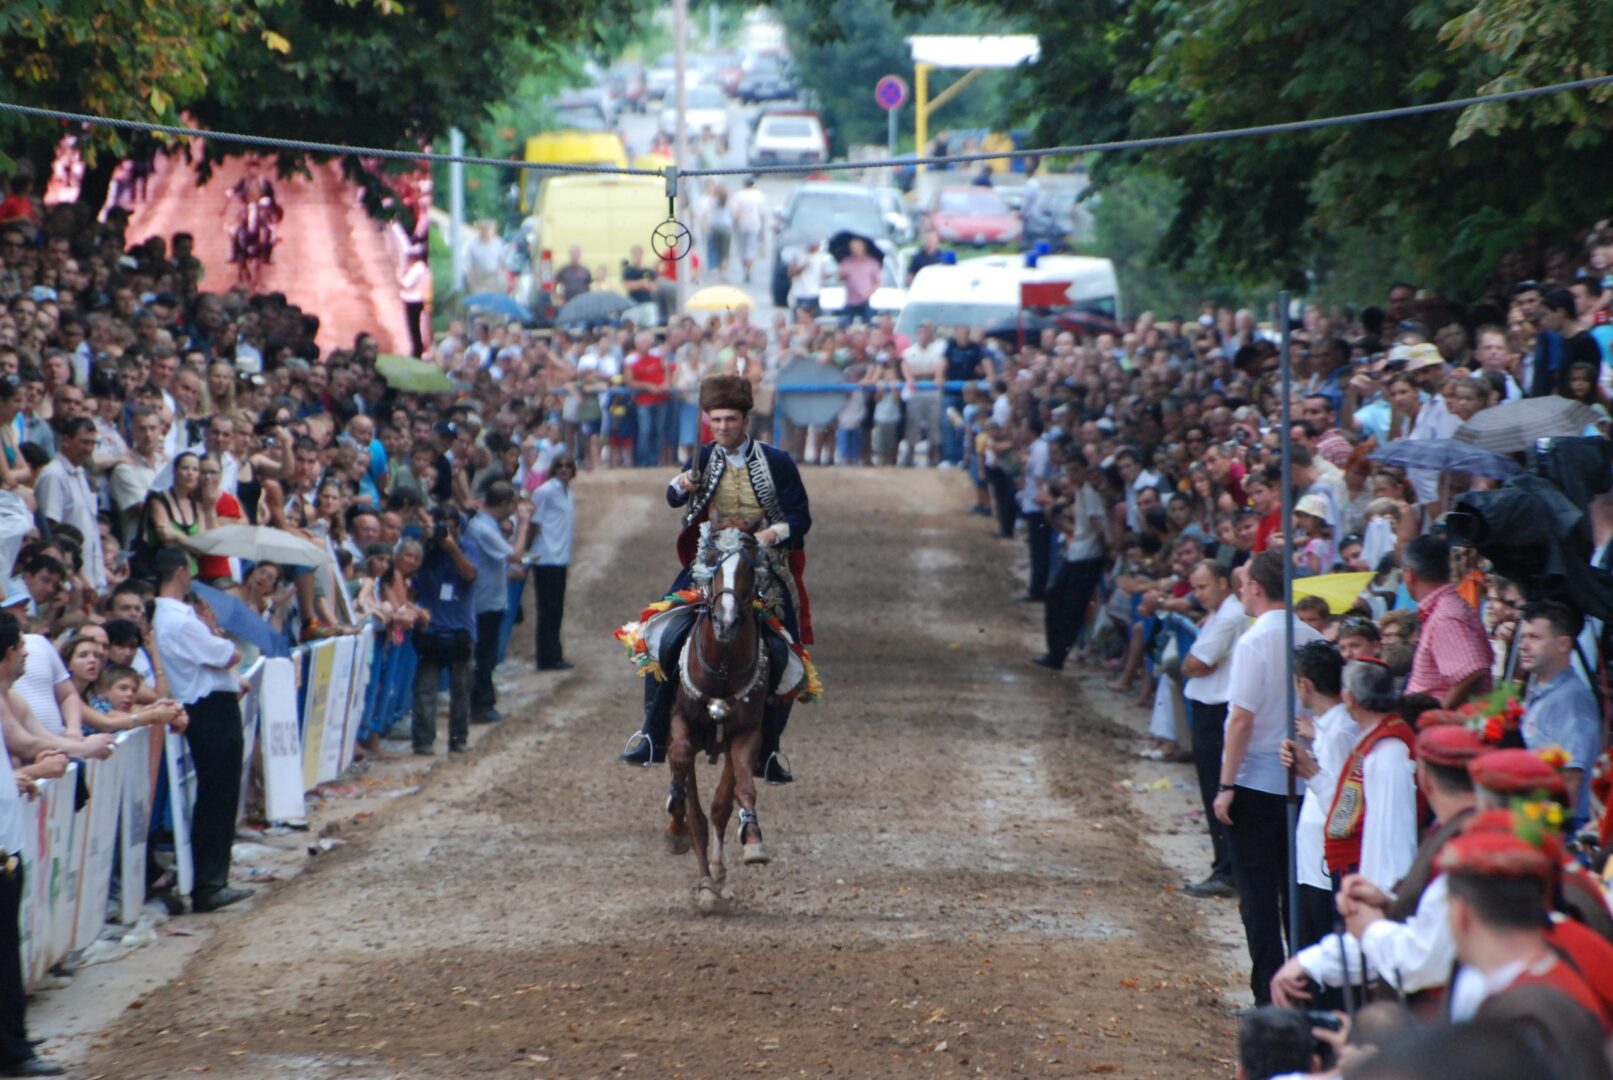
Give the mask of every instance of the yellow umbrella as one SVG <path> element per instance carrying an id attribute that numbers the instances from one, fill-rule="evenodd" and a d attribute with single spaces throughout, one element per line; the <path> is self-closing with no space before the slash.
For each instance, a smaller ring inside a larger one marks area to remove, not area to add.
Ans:
<path id="1" fill-rule="evenodd" d="M 1322 597 L 1328 604 L 1331 613 L 1341 613 L 1350 609 L 1360 594 L 1370 583 L 1374 575 L 1370 572 L 1353 572 L 1297 578 L 1293 583 L 1293 595 L 1295 600 L 1308 596 Z"/>
<path id="2" fill-rule="evenodd" d="M 702 289 L 692 295 L 684 306 L 686 311 L 720 312 L 751 308 L 754 304 L 753 300 L 740 288 L 730 285 L 717 285 Z"/>

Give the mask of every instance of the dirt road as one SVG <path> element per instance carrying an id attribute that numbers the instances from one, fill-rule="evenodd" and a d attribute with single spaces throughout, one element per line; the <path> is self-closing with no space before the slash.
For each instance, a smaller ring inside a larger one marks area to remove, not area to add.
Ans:
<path id="1" fill-rule="evenodd" d="M 244 910 L 220 914 L 220 931 L 175 984 L 150 995 L 100 1040 L 82 1076 L 155 1077 L 202 1071 L 229 1077 L 643 1076 L 648 1077 L 985 1075 L 1227 1077 L 1232 1031 L 1198 915 L 1143 841 L 1149 827 L 1111 783 L 1121 765 L 1109 721 L 1086 713 L 1071 685 L 1024 663 L 1032 612 L 1011 603 L 1013 549 L 969 516 L 954 474 L 812 470 L 806 474 L 816 513 L 809 566 L 826 700 L 797 710 L 788 738 L 799 779 L 792 788 L 763 790 L 760 811 L 775 863 L 730 875 L 739 899 L 733 914 L 703 919 L 692 913 L 693 858 L 664 855 L 659 837 L 665 772 L 628 770 L 612 761 L 636 717 L 640 688 L 608 633 L 671 580 L 673 521 L 648 474 L 585 477 L 578 483 L 579 537 L 565 635 L 577 669 L 543 700 L 507 709 L 508 722 L 467 759 L 433 770 L 422 793 L 365 822 L 344 847 Z M 517 636 L 528 656 L 530 623 Z"/>

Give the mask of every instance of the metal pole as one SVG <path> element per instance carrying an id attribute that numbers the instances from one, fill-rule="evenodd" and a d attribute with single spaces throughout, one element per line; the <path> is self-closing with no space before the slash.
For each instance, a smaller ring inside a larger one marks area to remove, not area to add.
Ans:
<path id="1" fill-rule="evenodd" d="M 1284 622 L 1286 669 L 1285 679 L 1287 738 L 1296 739 L 1297 694 L 1294 676 L 1295 622 L 1293 591 L 1293 501 L 1291 443 L 1291 336 L 1288 316 L 1289 292 L 1283 289 L 1277 298 L 1280 339 L 1281 432 L 1280 437 L 1281 467 L 1281 525 L 1284 543 L 1281 549 L 1284 557 L 1283 585 L 1285 618 Z M 1297 872 L 1296 834 L 1299 805 L 1295 770 L 1290 766 L 1287 777 L 1287 837 L 1288 855 L 1289 951 L 1297 950 L 1300 933 L 1300 917 Z"/>
<path id="2" fill-rule="evenodd" d="M 719 16 L 717 2 L 712 2 L 709 7 L 709 49 L 714 52 L 719 48 Z"/>
<path id="3" fill-rule="evenodd" d="M 674 88 L 675 127 L 674 134 L 674 161 L 680 173 L 688 167 L 688 157 L 686 119 L 686 69 L 688 0 L 674 0 L 675 79 Z M 696 247 L 702 238 L 694 236 L 689 254 L 677 269 L 677 314 L 682 312 L 689 293 L 688 286 Z M 687 227 L 692 225 L 693 218 L 689 212 L 687 181 L 681 181 L 683 188 L 678 199 L 678 214 Z"/>
<path id="4" fill-rule="evenodd" d="M 897 155 L 898 133 L 898 108 L 887 109 L 888 122 L 887 129 L 887 156 L 893 158 Z"/>
<path id="5" fill-rule="evenodd" d="M 464 164 L 457 161 L 450 165 L 450 217 L 449 242 L 451 249 L 451 276 L 453 289 L 458 293 L 464 290 L 466 272 L 463 237 L 465 207 L 464 194 Z M 450 153 L 457 158 L 464 156 L 464 135 L 460 128 L 454 127 L 449 131 Z"/>

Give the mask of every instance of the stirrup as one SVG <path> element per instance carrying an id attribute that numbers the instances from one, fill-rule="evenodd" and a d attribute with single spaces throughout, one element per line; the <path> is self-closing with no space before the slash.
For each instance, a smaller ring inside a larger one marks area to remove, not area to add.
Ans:
<path id="1" fill-rule="evenodd" d="M 649 747 L 649 758 L 639 767 L 648 768 L 654 766 L 655 750 L 653 740 L 646 732 L 640 730 L 633 733 L 627 742 L 619 759 L 625 761 L 629 755 L 633 754 L 641 741 Z"/>
<path id="2" fill-rule="evenodd" d="M 788 756 L 780 749 L 771 753 L 763 765 L 762 772 L 764 781 L 774 785 L 793 782 L 793 770 Z M 788 780 L 774 781 L 766 779 L 770 768 L 776 760 L 783 775 L 790 778 Z"/>

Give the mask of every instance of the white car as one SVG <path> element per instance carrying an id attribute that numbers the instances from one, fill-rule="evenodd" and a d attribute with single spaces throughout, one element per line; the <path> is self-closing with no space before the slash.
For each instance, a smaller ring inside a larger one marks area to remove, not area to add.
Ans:
<path id="1" fill-rule="evenodd" d="M 713 85 L 699 84 L 685 89 L 685 119 L 687 136 L 692 141 L 698 139 L 702 132 L 709 129 L 715 136 L 726 139 L 729 127 L 728 100 L 720 89 Z M 660 116 L 660 130 L 668 136 L 675 136 L 677 115 L 675 93 L 669 92 L 666 97 L 667 104 L 662 110 Z"/>
<path id="2" fill-rule="evenodd" d="M 749 158 L 751 164 L 808 164 L 826 161 L 828 157 L 827 139 L 821 122 L 817 114 L 808 112 L 768 113 L 760 118 L 750 141 Z"/>

